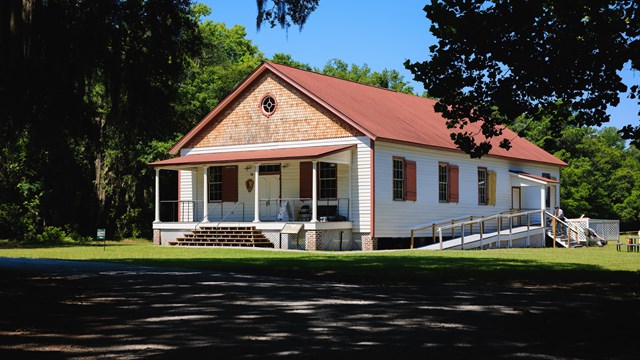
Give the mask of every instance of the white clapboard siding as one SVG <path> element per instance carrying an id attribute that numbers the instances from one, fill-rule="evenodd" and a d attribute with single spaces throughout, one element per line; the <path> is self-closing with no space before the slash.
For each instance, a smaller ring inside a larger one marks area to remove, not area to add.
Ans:
<path id="1" fill-rule="evenodd" d="M 353 232 L 360 233 L 369 233 L 371 230 L 371 198 L 372 194 L 371 183 L 371 156 L 370 139 L 364 138 L 362 142 L 357 145 L 356 150 L 352 153 L 351 180 L 351 202 L 350 207 L 351 215 L 350 219 L 353 224 Z"/>
<path id="2" fill-rule="evenodd" d="M 347 217 L 353 224 L 353 232 L 370 232 L 371 190 L 370 141 L 366 136 L 356 138 L 343 138 L 272 144 L 260 144 L 200 149 L 187 149 L 183 154 L 195 154 L 208 152 L 243 151 L 263 150 L 278 148 L 292 148 L 310 146 L 355 145 L 354 149 L 350 151 L 350 158 L 346 156 L 346 161 L 350 160 L 351 164 L 338 163 L 338 198 L 349 199 L 349 213 Z M 254 163 L 238 163 L 238 185 L 238 202 L 244 204 L 244 219 L 241 206 L 227 217 L 227 221 L 254 221 L 254 193 L 255 189 L 254 168 Z M 180 200 L 195 200 L 195 221 L 200 221 L 203 217 L 203 181 L 204 165 L 189 171 L 185 170 L 181 171 L 180 194 Z M 280 197 L 284 199 L 298 199 L 300 195 L 299 176 L 299 160 L 289 161 L 285 160 L 272 162 L 281 164 L 281 192 Z M 211 213 L 210 220 L 221 217 L 217 205 L 212 203 L 207 206 L 216 213 Z M 254 189 L 249 193 L 246 184 L 248 179 L 254 180 Z M 223 215 L 236 204 L 224 203 Z M 344 157 L 337 155 L 332 155 L 325 160 L 329 161 Z M 297 204 L 293 214 L 297 214 L 299 204 Z M 341 207 L 346 207 L 346 203 L 341 203 Z"/>
<path id="3" fill-rule="evenodd" d="M 511 177 L 509 170 L 523 171 L 539 175 L 543 172 L 548 172 L 557 177 L 559 172 L 557 167 L 525 162 L 519 162 L 490 157 L 479 159 L 471 159 L 467 154 L 401 145 L 378 141 L 375 145 L 375 168 L 376 182 L 375 237 L 410 237 L 410 227 L 439 220 L 474 215 L 490 215 L 511 209 Z M 417 190 L 417 201 L 394 201 L 392 195 L 392 160 L 395 155 L 416 162 Z M 447 162 L 451 165 L 459 165 L 459 203 L 440 203 L 438 196 L 438 162 Z M 485 167 L 490 171 L 496 171 L 496 205 L 478 205 L 477 172 L 478 167 Z M 523 207 L 540 208 L 540 187 L 535 187 L 534 201 L 525 202 L 525 195 L 530 196 L 532 191 L 523 192 Z"/>
<path id="4" fill-rule="evenodd" d="M 192 182 L 193 180 L 193 172 L 186 170 L 180 170 L 179 173 L 179 201 L 194 201 L 193 186 Z M 193 211 L 196 211 L 195 205 L 193 206 L 187 206 L 179 205 L 181 213 L 180 214 L 181 220 L 188 221 L 193 221 L 195 215 Z"/>

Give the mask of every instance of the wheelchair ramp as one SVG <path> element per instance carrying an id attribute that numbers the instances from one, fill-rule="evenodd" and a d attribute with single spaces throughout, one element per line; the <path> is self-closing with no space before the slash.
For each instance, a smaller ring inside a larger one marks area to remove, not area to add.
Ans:
<path id="1" fill-rule="evenodd" d="M 532 246 L 532 241 L 542 241 L 544 244 L 544 228 L 540 226 L 521 226 L 512 228 L 511 231 L 507 230 L 485 233 L 481 235 L 477 234 L 468 235 L 447 240 L 442 242 L 442 250 L 460 250 L 483 249 L 496 248 L 519 247 L 527 247 Z M 437 243 L 417 248 L 415 250 L 440 250 L 440 243 Z"/>

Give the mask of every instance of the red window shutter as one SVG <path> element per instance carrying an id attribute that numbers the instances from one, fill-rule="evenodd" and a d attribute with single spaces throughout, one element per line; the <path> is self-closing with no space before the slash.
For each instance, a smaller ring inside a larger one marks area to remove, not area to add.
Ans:
<path id="1" fill-rule="evenodd" d="M 449 197 L 448 201 L 454 203 L 459 202 L 459 167 L 456 165 L 449 165 Z"/>
<path id="2" fill-rule="evenodd" d="M 416 162 L 407 160 L 405 162 L 406 169 L 405 174 L 406 194 L 405 199 L 408 201 L 417 201 L 417 191 L 416 168 Z"/>
<path id="3" fill-rule="evenodd" d="M 300 198 L 312 198 L 312 184 L 313 166 L 312 162 L 300 162 L 300 177 L 299 175 L 300 182 Z"/>
<path id="4" fill-rule="evenodd" d="M 222 202 L 238 202 L 238 166 L 224 166 L 222 169 Z"/>

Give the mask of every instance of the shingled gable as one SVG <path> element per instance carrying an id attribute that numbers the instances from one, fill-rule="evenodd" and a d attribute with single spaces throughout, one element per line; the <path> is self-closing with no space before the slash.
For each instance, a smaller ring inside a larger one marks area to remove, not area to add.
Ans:
<path id="1" fill-rule="evenodd" d="M 255 70 L 228 96 L 205 117 L 170 150 L 170 154 L 176 154 L 184 147 L 257 79 L 266 72 L 270 72 L 325 108 L 337 117 L 373 140 L 387 141 L 451 151 L 459 151 L 450 138 L 451 129 L 446 128 L 445 120 L 432 109 L 436 101 L 428 99 L 349 81 L 269 62 L 265 62 Z M 503 137 L 510 139 L 513 146 L 508 151 L 497 146 L 500 139 L 492 139 L 493 148 L 489 156 L 507 158 L 563 166 L 567 164 L 506 128 L 503 132 Z M 479 124 L 471 124 L 466 129 L 472 132 L 479 132 Z"/>

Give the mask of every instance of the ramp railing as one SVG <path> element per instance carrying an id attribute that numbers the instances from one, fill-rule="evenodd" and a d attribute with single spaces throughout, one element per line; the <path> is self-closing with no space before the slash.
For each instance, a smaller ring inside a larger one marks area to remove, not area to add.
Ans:
<path id="1" fill-rule="evenodd" d="M 508 231 L 509 239 L 509 246 L 511 246 L 511 240 L 513 236 L 514 222 L 515 218 L 519 224 L 517 226 L 523 226 L 522 222 L 526 219 L 527 235 L 527 240 L 532 226 L 532 221 L 535 220 L 536 215 L 540 215 L 541 227 L 544 222 L 544 210 L 530 210 L 496 214 L 488 216 L 481 216 L 469 217 L 458 219 L 463 221 L 442 221 L 431 224 L 420 225 L 411 229 L 411 249 L 414 245 L 414 232 L 431 228 L 434 234 L 437 233 L 440 246 L 440 250 L 443 250 L 443 233 L 451 230 L 451 238 L 454 238 L 456 233 L 460 233 L 460 243 L 463 250 L 465 243 L 465 236 L 479 234 L 480 238 L 480 248 L 484 247 L 484 240 L 486 233 L 487 223 L 494 222 L 496 224 L 489 228 L 496 230 L 499 238 L 503 231 Z M 474 226 L 477 232 L 474 232 Z"/>

